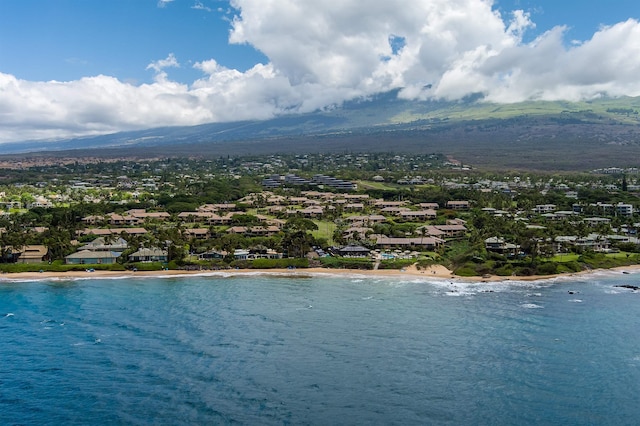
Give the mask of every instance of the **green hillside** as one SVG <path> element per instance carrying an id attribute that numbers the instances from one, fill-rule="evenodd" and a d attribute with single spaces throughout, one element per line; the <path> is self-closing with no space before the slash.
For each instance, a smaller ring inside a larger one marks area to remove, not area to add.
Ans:
<path id="1" fill-rule="evenodd" d="M 640 124 L 640 98 L 623 97 L 614 99 L 602 99 L 586 102 L 546 101 L 532 101 L 510 104 L 485 103 L 481 102 L 471 103 L 449 103 L 435 109 L 427 108 L 423 109 L 418 104 L 396 114 L 389 119 L 389 123 L 393 124 L 408 123 L 426 120 L 430 121 L 457 120 L 465 121 L 470 120 L 507 119 L 521 117 L 544 117 L 555 116 L 570 119 L 582 120 L 595 123 L 614 122 L 629 124 Z"/>

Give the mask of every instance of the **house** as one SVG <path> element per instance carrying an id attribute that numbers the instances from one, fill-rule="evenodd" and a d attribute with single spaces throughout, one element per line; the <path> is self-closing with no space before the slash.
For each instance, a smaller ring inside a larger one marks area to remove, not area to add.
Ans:
<path id="1" fill-rule="evenodd" d="M 178 219 L 185 222 L 189 222 L 193 223 L 200 222 L 206 222 L 213 218 L 219 216 L 214 213 L 210 212 L 192 212 L 188 211 L 186 212 L 182 212 L 178 214 Z"/>
<path id="2" fill-rule="evenodd" d="M 364 203 L 349 203 L 345 205 L 345 211 L 361 211 L 365 209 Z"/>
<path id="3" fill-rule="evenodd" d="M 111 228 L 107 229 L 95 228 L 87 228 L 78 232 L 79 235 L 99 235 L 103 236 L 114 235 L 119 235 L 123 233 L 130 235 L 142 235 L 147 233 L 147 230 L 144 228 Z"/>
<path id="4" fill-rule="evenodd" d="M 383 223 L 387 221 L 386 217 L 382 215 L 370 215 L 366 216 L 351 216 L 346 219 L 354 224 L 358 223 L 368 225 Z"/>
<path id="5" fill-rule="evenodd" d="M 439 208 L 439 204 L 434 202 L 429 202 L 431 203 L 419 203 L 418 205 L 421 209 L 432 210 L 438 210 Z"/>
<path id="6" fill-rule="evenodd" d="M 591 226 L 608 225 L 611 223 L 611 219 L 607 218 L 595 217 L 591 217 L 587 218 L 582 219 L 587 225 Z"/>
<path id="7" fill-rule="evenodd" d="M 631 204 L 627 204 L 620 202 L 616 205 L 616 210 L 617 214 L 618 214 L 625 217 L 631 217 L 633 214 L 633 207 Z"/>
<path id="8" fill-rule="evenodd" d="M 281 259 L 283 256 L 283 254 L 272 249 L 270 249 L 263 247 L 258 248 L 253 248 L 249 250 L 249 254 L 247 258 L 248 260 L 263 259 Z"/>
<path id="9" fill-rule="evenodd" d="M 400 212 L 400 217 L 405 220 L 423 220 L 434 219 L 438 216 L 435 210 L 420 210 L 418 211 L 406 211 Z"/>
<path id="10" fill-rule="evenodd" d="M 446 206 L 447 209 L 456 210 L 467 210 L 471 207 L 469 201 L 459 201 L 453 200 L 451 201 L 447 201 Z"/>
<path id="11" fill-rule="evenodd" d="M 383 236 L 378 236 L 376 240 L 376 247 L 384 249 L 395 248 L 412 248 L 417 247 L 426 250 L 433 250 L 445 242 L 445 241 L 439 238 L 433 237 L 400 238 Z"/>
<path id="12" fill-rule="evenodd" d="M 435 225 L 435 228 L 443 232 L 448 237 L 458 237 L 463 236 L 467 232 L 467 228 L 463 225 L 447 224 L 449 225 Z"/>
<path id="13" fill-rule="evenodd" d="M 503 254 L 516 255 L 520 246 L 511 243 L 507 243 L 502 237 L 490 237 L 485 240 L 485 250 L 493 252 Z"/>
<path id="14" fill-rule="evenodd" d="M 382 209 L 390 207 L 399 207 L 406 206 L 407 202 L 403 201 L 391 201 L 379 200 L 375 200 L 374 203 L 375 207 Z"/>
<path id="15" fill-rule="evenodd" d="M 205 252 L 198 255 L 198 258 L 201 260 L 224 259 L 223 258 L 227 256 L 227 252 L 225 251 L 210 250 L 210 251 Z"/>
<path id="16" fill-rule="evenodd" d="M 321 216 L 325 213 L 322 207 L 309 207 L 304 209 L 300 210 L 297 211 L 305 217 L 316 217 Z"/>
<path id="17" fill-rule="evenodd" d="M 250 227 L 242 226 L 236 226 L 228 228 L 227 231 L 229 233 L 238 234 L 242 234 L 246 236 L 271 236 L 277 234 L 280 230 L 279 226 L 272 225 L 270 226 L 254 226 Z"/>
<path id="18" fill-rule="evenodd" d="M 82 250 L 65 257 L 65 264 L 115 264 L 117 260 L 121 253 L 108 251 Z"/>
<path id="19" fill-rule="evenodd" d="M 249 250 L 243 249 L 235 249 L 234 252 L 234 258 L 237 260 L 248 260 L 248 257 L 250 253 Z"/>
<path id="20" fill-rule="evenodd" d="M 436 237 L 441 237 L 445 236 L 445 232 L 440 230 L 434 226 L 432 225 L 428 225 L 426 226 L 422 226 L 417 228 L 416 231 L 421 234 Z"/>
<path id="21" fill-rule="evenodd" d="M 120 253 L 124 251 L 128 248 L 128 243 L 122 238 L 118 238 L 111 242 L 107 242 L 106 237 L 99 237 L 91 242 L 79 248 L 79 250 L 102 251 L 109 251 L 116 252 Z"/>
<path id="22" fill-rule="evenodd" d="M 381 209 L 380 208 L 380 213 L 387 215 L 400 215 L 402 212 L 411 210 L 407 207 L 403 207 L 391 206 L 389 207 L 385 207 Z"/>
<path id="23" fill-rule="evenodd" d="M 207 228 L 187 228 L 189 229 L 184 229 L 183 232 L 184 237 L 188 238 L 205 239 L 210 237 L 210 230 Z"/>
<path id="24" fill-rule="evenodd" d="M 593 233 L 585 237 L 573 236 L 557 236 L 554 241 L 556 251 L 561 252 L 567 251 L 567 246 L 572 246 L 580 250 L 592 250 L 598 252 L 605 252 L 610 250 L 610 242 L 607 236 Z"/>
<path id="25" fill-rule="evenodd" d="M 354 245 L 348 245 L 338 249 L 337 252 L 340 256 L 347 257 L 367 257 L 371 251 L 365 247 Z"/>
<path id="26" fill-rule="evenodd" d="M 531 210 L 535 213 L 541 214 L 546 213 L 551 213 L 555 211 L 557 207 L 555 204 L 540 204 L 542 205 L 537 205 Z"/>
<path id="27" fill-rule="evenodd" d="M 128 256 L 129 261 L 134 262 L 168 262 L 168 251 L 155 248 L 142 248 Z"/>
<path id="28" fill-rule="evenodd" d="M 49 251 L 47 247 L 43 245 L 26 245 L 22 250 L 19 255 L 17 259 L 17 263 L 25 263 L 29 264 L 36 263 L 40 263 L 44 261 Z"/>
<path id="29" fill-rule="evenodd" d="M 103 222 L 105 222 L 105 220 L 104 216 L 96 215 L 92 215 L 84 217 L 80 220 L 85 224 L 88 225 L 94 225 L 99 224 Z"/>

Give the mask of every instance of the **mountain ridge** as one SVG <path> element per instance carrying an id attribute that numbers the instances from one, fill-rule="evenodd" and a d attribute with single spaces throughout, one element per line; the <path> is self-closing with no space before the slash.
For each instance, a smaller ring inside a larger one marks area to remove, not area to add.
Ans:
<path id="1" fill-rule="evenodd" d="M 124 152 L 148 151 L 150 147 L 159 153 L 173 156 L 188 155 L 193 151 L 205 154 L 238 155 L 244 153 L 304 152 L 349 150 L 376 151 L 394 149 L 407 152 L 427 150 L 443 152 L 449 150 L 473 163 L 480 147 L 488 152 L 501 151 L 507 154 L 517 145 L 522 150 L 538 150 L 544 145 L 562 152 L 578 142 L 584 154 L 610 152 L 616 161 L 627 158 L 630 152 L 636 152 L 640 141 L 640 98 L 605 98 L 580 102 L 552 101 L 530 101 L 513 104 L 500 104 L 474 101 L 410 101 L 397 98 L 397 92 L 388 92 L 368 99 L 361 99 L 345 102 L 342 106 L 306 114 L 288 115 L 260 121 L 245 121 L 135 130 L 105 135 L 68 139 L 52 142 L 33 141 L 0 145 L 1 154 L 26 155 L 83 155 L 89 150 L 95 155 L 120 155 Z M 537 146 L 527 147 L 527 141 L 536 141 Z M 382 143 L 393 138 L 394 144 Z M 481 159 L 479 165 L 491 163 Z"/>

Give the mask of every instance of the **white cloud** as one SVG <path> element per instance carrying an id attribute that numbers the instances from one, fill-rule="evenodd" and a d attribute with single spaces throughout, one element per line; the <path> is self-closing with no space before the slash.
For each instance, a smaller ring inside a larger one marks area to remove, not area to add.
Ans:
<path id="1" fill-rule="evenodd" d="M 243 72 L 222 67 L 213 59 L 196 63 L 194 67 L 203 73 L 203 77 L 186 85 L 172 81 L 166 70 L 181 66 L 173 54 L 149 64 L 147 68 L 155 73 L 153 83 L 140 85 L 128 84 L 112 77 L 100 75 L 70 82 L 30 82 L 0 72 L 0 141 L 93 134 L 166 125 L 188 125 L 219 121 L 267 118 L 290 112 L 307 112 L 341 103 L 345 100 L 402 87 L 401 96 L 410 99 L 456 99 L 475 93 L 483 93 L 488 101 L 513 102 L 529 99 L 585 99 L 603 94 L 640 96 L 640 23 L 633 19 L 599 29 L 590 40 L 565 42 L 565 27 L 556 27 L 529 43 L 523 43 L 523 34 L 535 25 L 522 10 L 505 17 L 495 10 L 491 0 L 371 1 L 364 6 L 361 0 L 321 2 L 314 0 L 231 0 L 236 14 L 231 24 L 230 42 L 251 44 L 270 60 Z"/>
<path id="2" fill-rule="evenodd" d="M 175 0 L 158 0 L 157 5 L 159 8 L 163 8 L 170 3 L 174 1 Z"/>
<path id="3" fill-rule="evenodd" d="M 160 83 L 167 82 L 168 78 L 165 68 L 179 68 L 180 66 L 174 54 L 171 53 L 164 59 L 152 62 L 146 67 L 146 70 L 155 70 L 155 75 L 154 80 Z"/>
<path id="4" fill-rule="evenodd" d="M 195 4 L 190 8 L 198 10 L 203 10 L 207 12 L 212 12 L 212 10 L 210 7 L 206 6 L 200 1 L 196 0 Z"/>

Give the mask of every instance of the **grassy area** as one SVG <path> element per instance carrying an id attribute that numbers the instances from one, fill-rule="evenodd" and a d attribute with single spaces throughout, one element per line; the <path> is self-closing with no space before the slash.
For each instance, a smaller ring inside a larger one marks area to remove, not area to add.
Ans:
<path id="1" fill-rule="evenodd" d="M 313 238 L 325 238 L 329 245 L 334 245 L 333 235 L 337 227 L 336 223 L 331 221 L 326 221 L 314 220 L 313 222 L 318 226 L 318 230 L 312 231 Z"/>
<path id="2" fill-rule="evenodd" d="M 398 185 L 391 185 L 383 182 L 379 182 L 359 180 L 360 181 L 356 181 L 359 189 L 367 189 L 384 190 L 391 191 L 398 190 Z"/>
<path id="3" fill-rule="evenodd" d="M 549 261 L 560 263 L 564 263 L 568 262 L 577 261 L 580 256 L 581 255 L 575 254 L 558 254 L 548 259 L 550 260 Z"/>

